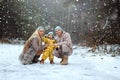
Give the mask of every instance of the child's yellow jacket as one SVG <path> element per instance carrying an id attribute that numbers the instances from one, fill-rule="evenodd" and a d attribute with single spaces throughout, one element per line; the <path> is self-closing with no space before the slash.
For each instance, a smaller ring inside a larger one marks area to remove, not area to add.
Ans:
<path id="1" fill-rule="evenodd" d="M 55 39 L 50 39 L 46 37 L 43 37 L 43 43 L 44 41 L 46 45 L 47 43 L 47 47 L 45 47 L 51 51 L 52 51 L 57 47 L 53 45 L 57 42 L 56 41 Z"/>

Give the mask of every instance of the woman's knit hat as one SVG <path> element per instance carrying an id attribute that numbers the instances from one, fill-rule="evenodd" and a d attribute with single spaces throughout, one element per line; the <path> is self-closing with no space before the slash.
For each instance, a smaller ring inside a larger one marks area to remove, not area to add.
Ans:
<path id="1" fill-rule="evenodd" d="M 45 30 L 44 27 L 40 26 L 36 29 L 39 30 Z"/>

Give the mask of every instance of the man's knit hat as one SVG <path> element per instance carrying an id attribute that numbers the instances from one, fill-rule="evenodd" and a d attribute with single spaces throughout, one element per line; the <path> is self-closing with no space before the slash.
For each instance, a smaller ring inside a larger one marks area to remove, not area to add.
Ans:
<path id="1" fill-rule="evenodd" d="M 55 32 L 57 30 L 63 31 L 63 30 L 60 26 L 56 26 L 55 28 Z"/>

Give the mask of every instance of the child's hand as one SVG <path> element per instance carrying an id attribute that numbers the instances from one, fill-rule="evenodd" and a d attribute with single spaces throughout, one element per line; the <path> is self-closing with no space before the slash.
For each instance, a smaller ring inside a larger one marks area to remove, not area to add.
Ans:
<path id="1" fill-rule="evenodd" d="M 58 46 L 57 42 L 56 44 L 55 42 L 54 46 Z"/>

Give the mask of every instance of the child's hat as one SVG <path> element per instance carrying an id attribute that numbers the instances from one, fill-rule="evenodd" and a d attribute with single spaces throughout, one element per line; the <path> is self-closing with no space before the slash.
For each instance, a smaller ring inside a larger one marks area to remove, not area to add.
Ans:
<path id="1" fill-rule="evenodd" d="M 54 35 L 53 32 L 49 32 L 48 35 L 52 34 L 53 35 Z"/>

